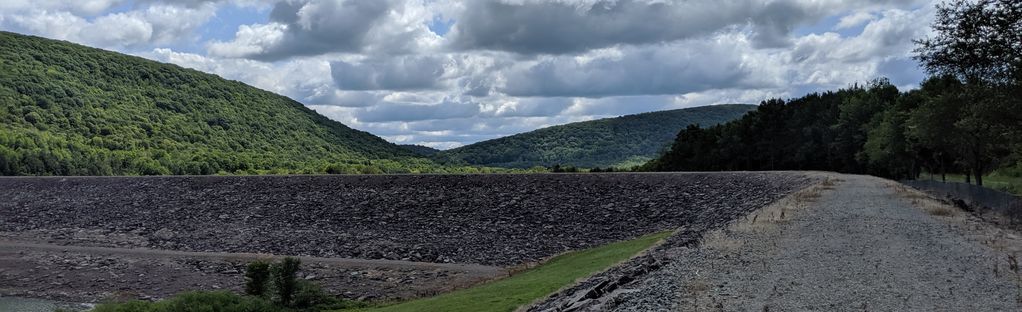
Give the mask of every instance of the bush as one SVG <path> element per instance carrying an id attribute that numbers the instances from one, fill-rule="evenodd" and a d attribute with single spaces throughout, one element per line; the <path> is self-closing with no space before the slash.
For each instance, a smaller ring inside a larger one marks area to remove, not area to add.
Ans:
<path id="1" fill-rule="evenodd" d="M 276 302 L 283 306 L 291 306 L 293 298 L 297 289 L 297 285 L 296 274 L 300 267 L 300 260 L 292 257 L 286 257 L 279 263 L 272 265 L 272 275 L 273 287 L 276 293 Z"/>
<path id="2" fill-rule="evenodd" d="M 297 289 L 293 299 L 293 306 L 297 308 L 308 308 L 332 303 L 337 300 L 333 297 L 326 294 L 319 285 L 305 280 L 298 280 L 296 285 Z"/>
<path id="3" fill-rule="evenodd" d="M 246 280 L 245 291 L 248 296 L 239 295 L 226 291 L 218 291 L 206 292 L 202 291 L 183 293 L 161 301 L 151 302 L 135 300 L 126 302 L 101 304 L 91 311 L 102 312 L 252 312 L 275 311 L 319 311 L 369 307 L 367 303 L 359 301 L 350 301 L 337 298 L 324 292 L 320 286 L 312 282 L 295 278 L 300 267 L 300 259 L 288 257 L 278 263 L 272 264 L 262 261 L 253 262 L 249 264 L 245 273 Z M 272 294 L 272 301 L 268 298 Z"/>
<path id="4" fill-rule="evenodd" d="M 226 291 L 211 291 L 209 292 L 192 292 L 180 294 L 168 299 L 155 302 L 133 301 L 122 303 L 111 303 L 98 305 L 91 311 L 98 312 L 203 312 L 207 311 L 226 312 L 260 312 L 281 311 L 278 307 L 263 299 L 256 297 L 242 296 Z"/>
<path id="5" fill-rule="evenodd" d="M 262 297 L 266 295 L 267 283 L 270 277 L 270 267 L 269 263 L 262 261 L 256 261 L 249 264 L 246 270 L 245 276 L 246 280 L 245 288 L 244 290 L 246 294 L 254 296 Z"/>

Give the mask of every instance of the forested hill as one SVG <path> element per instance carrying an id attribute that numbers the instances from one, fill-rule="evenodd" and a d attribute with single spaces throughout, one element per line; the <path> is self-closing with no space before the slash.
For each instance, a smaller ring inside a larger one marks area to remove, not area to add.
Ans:
<path id="1" fill-rule="evenodd" d="M 411 152 L 368 133 L 355 130 L 318 114 L 293 100 L 234 81 L 177 66 L 59 41 L 0 31 L 0 175 L 117 175 L 241 173 L 400 172 L 433 166 L 433 162 L 415 157 Z"/>
<path id="2" fill-rule="evenodd" d="M 441 151 L 431 147 L 421 145 L 409 144 L 402 144 L 398 146 L 400 146 L 411 152 L 421 156 L 431 156 Z"/>
<path id="3" fill-rule="evenodd" d="M 920 89 L 901 92 L 883 78 L 868 85 L 808 95 L 786 101 L 778 99 L 765 101 L 756 110 L 735 121 L 707 128 L 689 127 L 679 133 L 670 151 L 645 165 L 643 169 L 659 171 L 783 170 L 819 170 L 870 174 L 898 179 L 915 178 L 922 172 L 973 174 L 980 184 L 983 175 L 998 168 L 1017 176 L 1022 163 L 1022 104 L 1016 101 L 1000 102 L 1011 94 L 1022 94 L 1017 90 L 1004 91 L 1004 95 L 993 89 L 966 85 L 952 77 L 933 77 L 923 82 Z"/>
<path id="4" fill-rule="evenodd" d="M 588 167 L 630 166 L 640 164 L 654 157 L 672 141 L 678 131 L 691 124 L 710 126 L 736 119 L 757 107 L 753 105 L 727 104 L 654 112 L 554 126 L 524 133 L 477 143 L 439 153 L 433 157 L 449 162 L 463 162 L 475 165 L 522 168 L 554 165 Z"/>

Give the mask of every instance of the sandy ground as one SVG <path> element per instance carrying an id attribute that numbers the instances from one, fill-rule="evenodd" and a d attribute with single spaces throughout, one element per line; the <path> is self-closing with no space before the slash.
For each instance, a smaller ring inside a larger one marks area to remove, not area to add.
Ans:
<path id="1" fill-rule="evenodd" d="M 1019 311 L 1020 278 L 1015 258 L 1022 247 L 1018 234 L 994 227 L 922 193 L 893 182 L 873 177 L 842 175 L 831 175 L 829 182 L 794 194 L 722 229 L 708 233 L 697 247 L 671 249 L 668 264 L 648 278 L 619 292 L 615 299 L 591 309 L 638 311 L 663 310 L 702 311 Z"/>

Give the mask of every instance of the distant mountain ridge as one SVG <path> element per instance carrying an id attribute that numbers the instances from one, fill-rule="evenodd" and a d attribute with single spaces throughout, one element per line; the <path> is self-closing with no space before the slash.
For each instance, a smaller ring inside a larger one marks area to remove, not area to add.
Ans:
<path id="1" fill-rule="evenodd" d="M 66 42 L 0 31 L 0 175 L 127 175 L 249 173 L 357 173 L 427 171 L 436 164 L 370 133 L 353 129 L 319 114 L 292 99 L 191 69 Z"/>
<path id="2" fill-rule="evenodd" d="M 474 165 L 520 168 L 539 166 L 567 165 L 585 167 L 627 167 L 641 164 L 657 156 L 659 152 L 671 143 L 680 130 L 691 124 L 698 124 L 705 127 L 727 122 L 739 118 L 748 112 L 756 109 L 756 105 L 736 104 L 724 104 L 653 112 L 553 126 L 515 135 L 480 142 L 437 153 L 434 158 L 444 162 L 463 163 Z"/>

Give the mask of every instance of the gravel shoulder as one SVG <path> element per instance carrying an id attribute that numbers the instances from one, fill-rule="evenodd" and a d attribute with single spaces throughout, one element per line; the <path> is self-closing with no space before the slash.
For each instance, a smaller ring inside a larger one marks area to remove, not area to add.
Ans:
<path id="1" fill-rule="evenodd" d="M 1020 309 L 1018 275 L 1010 269 L 1009 255 L 1018 254 L 1022 242 L 1017 235 L 984 223 L 962 211 L 894 182 L 873 177 L 828 174 L 828 182 L 796 193 L 723 228 L 704 235 L 697 247 L 679 247 L 663 251 L 660 256 L 666 264 L 648 277 L 616 292 L 612 299 L 588 310 L 644 311 L 659 310 L 712 311 L 1004 311 Z"/>

